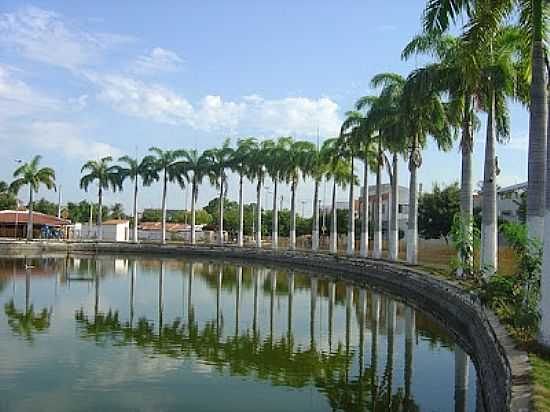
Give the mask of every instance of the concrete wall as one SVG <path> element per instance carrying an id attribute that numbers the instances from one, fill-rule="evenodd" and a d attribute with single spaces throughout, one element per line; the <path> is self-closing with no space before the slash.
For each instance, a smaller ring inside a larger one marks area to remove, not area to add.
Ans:
<path id="1" fill-rule="evenodd" d="M 248 262 L 268 263 L 323 275 L 344 278 L 358 284 L 380 289 L 422 311 L 445 327 L 471 357 L 475 365 L 483 394 L 484 408 L 486 412 L 519 411 L 530 411 L 531 388 L 529 384 L 529 369 L 526 354 L 515 349 L 514 344 L 494 315 L 481 306 L 476 296 L 465 291 L 459 286 L 448 281 L 435 277 L 409 266 L 378 260 L 344 257 L 317 253 L 263 250 L 252 248 L 201 246 L 184 246 L 122 243 L 21 242 L 0 243 L 0 253 L 8 254 L 43 253 L 106 253 L 114 254 L 135 253 L 158 254 L 173 256 L 194 256 L 210 259 L 233 259 Z"/>

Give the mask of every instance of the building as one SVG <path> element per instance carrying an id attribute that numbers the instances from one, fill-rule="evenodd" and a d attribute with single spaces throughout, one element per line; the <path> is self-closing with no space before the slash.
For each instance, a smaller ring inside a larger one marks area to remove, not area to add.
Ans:
<path id="1" fill-rule="evenodd" d="M 191 241 L 191 225 L 182 223 L 166 223 L 166 239 L 169 241 Z M 138 236 L 140 240 L 148 240 L 159 241 L 161 240 L 162 230 L 161 222 L 143 222 L 138 225 Z M 201 242 L 213 243 L 217 242 L 219 236 L 218 231 L 210 230 L 205 230 L 205 225 L 197 224 L 195 228 L 196 241 Z M 227 232 L 224 231 L 224 241 L 227 241 L 228 237 Z"/>
<path id="2" fill-rule="evenodd" d="M 103 241 L 112 241 L 117 242 L 130 240 L 129 220 L 124 220 L 113 219 L 103 222 Z M 99 236 L 99 228 L 97 225 L 93 225 L 77 223 L 71 227 L 72 238 L 86 240 L 96 240 Z"/>
<path id="3" fill-rule="evenodd" d="M 57 218 L 56 216 L 47 215 L 39 212 L 32 212 L 33 232 L 33 238 L 63 237 L 67 238 L 67 229 L 71 222 L 69 220 Z M 28 210 L 4 210 L 0 212 L 0 237 L 19 238 L 27 238 L 27 225 L 29 218 L 29 214 Z"/>
<path id="4" fill-rule="evenodd" d="M 497 189 L 497 211 L 498 217 L 507 221 L 515 223 L 522 223 L 522 216 L 520 215 L 522 202 L 526 201 L 527 188 L 528 184 L 525 181 L 524 183 L 516 184 Z M 473 203 L 475 208 L 482 208 L 483 202 L 483 194 L 481 191 L 475 194 L 474 193 Z"/>
<path id="5" fill-rule="evenodd" d="M 515 223 L 521 223 L 521 217 L 518 213 L 524 196 L 527 192 L 527 182 L 517 184 L 501 188 L 497 190 L 497 204 L 498 216 L 508 221 Z"/>
<path id="6" fill-rule="evenodd" d="M 398 190 L 399 203 L 398 201 L 398 229 L 405 232 L 407 227 L 408 217 L 409 188 L 399 185 Z M 381 185 L 382 208 L 381 212 L 382 216 L 382 232 L 387 233 L 389 229 L 391 193 L 391 185 L 387 183 Z M 369 185 L 369 207 L 370 221 L 372 222 L 374 218 L 374 213 L 376 201 L 376 185 Z"/>

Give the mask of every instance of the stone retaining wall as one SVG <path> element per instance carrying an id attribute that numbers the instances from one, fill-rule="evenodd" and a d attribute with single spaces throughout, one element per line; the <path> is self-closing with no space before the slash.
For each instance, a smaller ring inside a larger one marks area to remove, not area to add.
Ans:
<path id="1" fill-rule="evenodd" d="M 405 265 L 379 260 L 346 257 L 300 251 L 283 251 L 275 252 L 265 249 L 210 246 L 197 246 L 119 243 L 8 242 L 0 244 L 0 253 L 12 255 L 62 253 L 157 254 L 173 256 L 194 256 L 206 258 L 236 259 L 253 263 L 271 263 L 300 270 L 320 272 L 347 279 L 359 284 L 365 283 L 398 296 L 408 304 L 421 310 L 433 317 L 455 336 L 459 343 L 470 355 L 475 365 L 484 396 L 485 410 L 489 412 L 513 411 L 517 412 L 530 410 L 531 388 L 529 381 L 529 367 L 526 353 L 516 349 L 514 343 L 494 315 L 481 306 L 476 296 L 465 292 L 460 286 Z"/>

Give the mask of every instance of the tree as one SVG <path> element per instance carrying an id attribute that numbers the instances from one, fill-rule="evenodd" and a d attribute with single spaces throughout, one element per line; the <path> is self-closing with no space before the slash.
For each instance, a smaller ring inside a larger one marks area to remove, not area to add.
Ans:
<path id="1" fill-rule="evenodd" d="M 266 166 L 266 170 L 272 181 L 274 186 L 273 191 L 272 224 L 272 246 L 273 250 L 278 250 L 279 222 L 279 207 L 278 186 L 281 181 L 286 180 L 289 167 L 289 158 L 288 154 L 292 143 L 292 137 L 280 137 L 278 140 L 267 147 Z"/>
<path id="2" fill-rule="evenodd" d="M 103 228 L 102 224 L 103 218 L 103 191 L 110 188 L 115 192 L 118 190 L 122 190 L 122 182 L 120 176 L 118 167 L 115 165 L 111 165 L 112 159 L 110 155 L 97 161 L 93 160 L 84 164 L 81 170 L 81 174 L 87 172 L 80 180 L 80 187 L 86 191 L 93 182 L 96 182 L 98 186 L 98 205 L 97 222 L 99 229 L 98 239 L 103 240 Z"/>
<path id="3" fill-rule="evenodd" d="M 111 219 L 125 219 L 126 217 L 125 213 L 124 212 L 124 208 L 122 204 L 120 203 L 116 203 L 111 207 L 110 211 L 110 215 Z"/>
<path id="4" fill-rule="evenodd" d="M 238 139 L 236 150 L 232 153 L 231 170 L 239 174 L 239 226 L 237 240 L 237 245 L 241 248 L 244 244 L 244 202 L 243 185 L 245 177 L 252 181 L 252 176 L 250 166 L 250 155 L 257 143 L 254 138 Z"/>
<path id="5" fill-rule="evenodd" d="M 143 213 L 141 221 L 145 222 L 161 222 L 162 220 L 162 209 L 145 209 Z"/>
<path id="6" fill-rule="evenodd" d="M 196 244 L 196 231 L 195 226 L 197 222 L 196 209 L 196 203 L 198 199 L 198 194 L 199 186 L 210 171 L 211 166 L 207 157 L 203 153 L 199 154 L 197 150 L 193 149 L 193 150 L 184 151 L 182 154 L 182 160 L 177 164 L 180 169 L 180 173 L 189 177 L 190 172 L 192 176 L 190 179 L 192 187 L 191 208 L 191 244 Z"/>
<path id="7" fill-rule="evenodd" d="M 230 168 L 232 163 L 233 150 L 230 146 L 230 139 L 225 139 L 221 147 L 208 150 L 204 154 L 209 161 L 210 167 L 208 176 L 212 185 L 219 189 L 219 216 L 218 221 L 219 239 L 219 243 L 222 247 L 224 243 L 224 205 L 223 205 L 226 192 L 226 182 L 227 178 L 226 169 Z"/>
<path id="8" fill-rule="evenodd" d="M 29 206 L 28 204 L 29 213 L 27 227 L 27 240 L 32 240 L 33 236 L 33 196 L 39 189 L 41 185 L 44 185 L 48 190 L 55 189 L 55 173 L 53 169 L 49 167 L 40 168 L 39 165 L 42 157 L 40 155 L 36 155 L 31 161 L 23 164 L 15 170 L 13 176 L 15 179 L 11 184 L 8 190 L 16 195 L 23 186 L 28 185 L 29 189 Z"/>
<path id="9" fill-rule="evenodd" d="M 134 230 L 133 238 L 134 242 L 138 242 L 138 201 L 139 178 L 141 178 L 144 186 L 148 186 L 152 183 L 153 175 L 153 165 L 150 158 L 145 158 L 140 161 L 137 160 L 128 156 L 124 156 L 118 159 L 124 165 L 118 167 L 118 171 L 121 184 L 128 178 L 132 181 L 134 186 L 133 201 L 133 232 Z"/>
<path id="10" fill-rule="evenodd" d="M 409 162 L 410 181 L 409 186 L 409 197 L 407 243 L 407 262 L 411 264 L 417 264 L 418 232 L 418 194 L 417 171 L 422 163 L 422 149 L 427 143 L 428 136 L 432 137 L 440 150 L 449 150 L 452 145 L 452 139 L 451 126 L 446 107 L 441 100 L 437 91 L 424 88 L 424 84 L 420 81 L 422 72 L 417 69 L 409 75 L 403 87 L 403 93 L 399 105 L 399 121 L 396 126 L 407 139 L 407 147 L 410 147 Z"/>
<path id="11" fill-rule="evenodd" d="M 3 192 L 1 193 L 0 194 L 0 210 L 15 210 L 17 207 L 17 200 L 15 196 L 11 193 L 7 192 Z"/>
<path id="12" fill-rule="evenodd" d="M 35 211 L 49 215 L 54 216 L 58 215 L 57 214 L 58 205 L 43 198 L 42 198 L 36 202 L 34 206 L 34 211 Z"/>
<path id="13" fill-rule="evenodd" d="M 455 215 L 460 212 L 460 189 L 457 182 L 443 188 L 436 184 L 434 184 L 432 193 L 423 193 L 419 200 L 419 232 L 422 237 L 428 239 L 437 239 L 444 238 L 447 243 Z"/>
<path id="14" fill-rule="evenodd" d="M 146 156 L 144 160 L 150 167 L 150 179 L 157 181 L 162 177 L 162 201 L 161 206 L 162 210 L 161 231 L 161 243 L 166 244 L 166 211 L 167 207 L 166 203 L 167 197 L 168 182 L 177 182 L 182 189 L 185 185 L 185 181 L 187 177 L 180 167 L 177 161 L 184 155 L 184 151 L 180 150 L 163 150 L 157 147 L 152 147 L 148 150 L 154 154 Z"/>
<path id="15" fill-rule="evenodd" d="M 332 179 L 333 183 L 332 194 L 332 200 L 330 224 L 330 253 L 336 254 L 338 249 L 337 241 L 338 235 L 338 217 L 336 203 L 336 197 L 337 187 L 339 186 L 345 189 L 350 180 L 351 169 L 348 158 L 344 156 L 341 151 L 341 147 L 338 143 L 338 139 L 326 139 L 320 152 L 323 154 L 323 161 L 327 166 L 327 171 L 326 175 L 327 179 Z"/>

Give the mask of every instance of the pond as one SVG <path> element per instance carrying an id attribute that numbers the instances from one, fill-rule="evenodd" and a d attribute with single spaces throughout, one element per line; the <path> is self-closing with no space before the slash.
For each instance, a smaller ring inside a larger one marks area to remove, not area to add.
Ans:
<path id="1" fill-rule="evenodd" d="M 0 258 L 0 411 L 150 410 L 235 411 L 476 411 L 477 394 L 475 366 L 447 332 L 427 316 L 381 292 L 324 276 L 231 262 L 143 257 L 49 257 L 31 258 Z"/>

